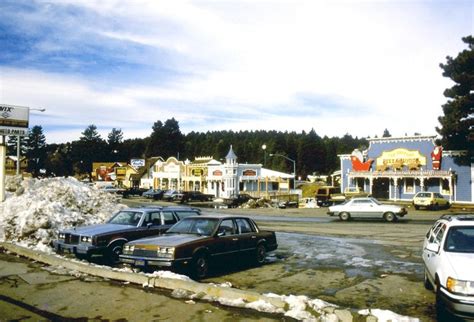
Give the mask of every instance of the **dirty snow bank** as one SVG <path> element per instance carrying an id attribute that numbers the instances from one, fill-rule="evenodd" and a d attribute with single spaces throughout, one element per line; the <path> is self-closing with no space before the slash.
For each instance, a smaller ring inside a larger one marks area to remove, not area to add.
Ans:
<path id="1" fill-rule="evenodd" d="M 0 204 L 0 241 L 12 241 L 29 247 L 33 247 L 48 252 L 50 241 L 56 238 L 57 230 L 75 225 L 85 225 L 103 222 L 115 211 L 125 207 L 118 203 L 119 196 L 98 189 L 87 185 L 74 178 L 25 179 L 23 181 L 17 177 L 8 177 L 5 185 L 7 189 L 6 200 Z"/>

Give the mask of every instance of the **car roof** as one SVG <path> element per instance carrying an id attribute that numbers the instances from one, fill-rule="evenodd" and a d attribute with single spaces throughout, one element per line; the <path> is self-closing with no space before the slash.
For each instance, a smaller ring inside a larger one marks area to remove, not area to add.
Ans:
<path id="1" fill-rule="evenodd" d="M 474 214 L 472 213 L 456 213 L 454 214 L 445 214 L 441 216 L 439 220 L 445 221 L 449 223 L 451 225 L 461 225 L 474 226 Z"/>
<path id="2" fill-rule="evenodd" d="M 236 219 L 240 218 L 247 219 L 251 219 L 250 217 L 246 216 L 235 215 L 219 214 L 205 214 L 207 215 L 195 216 L 191 216 L 184 218 L 187 219 L 192 218 L 207 219 L 205 218 L 214 219 Z"/>
<path id="3" fill-rule="evenodd" d="M 200 211 L 200 209 L 192 207 L 182 206 L 161 206 L 157 205 L 155 206 L 153 205 L 151 206 L 135 207 L 122 209 L 121 211 L 147 211 L 166 210 L 170 210 L 175 211 L 182 210 L 191 211 L 189 210 L 196 211 Z"/>

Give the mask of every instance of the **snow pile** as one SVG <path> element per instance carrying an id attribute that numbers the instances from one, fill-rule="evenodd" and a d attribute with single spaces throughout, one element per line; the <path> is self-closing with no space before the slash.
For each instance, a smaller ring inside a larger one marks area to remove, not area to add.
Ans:
<path id="1" fill-rule="evenodd" d="M 7 180 L 6 185 L 11 193 L 7 193 L 7 198 L 0 206 L 0 241 L 13 241 L 30 247 L 33 246 L 42 250 L 47 250 L 51 241 L 57 238 L 57 230 L 78 225 L 84 225 L 100 223 L 109 217 L 115 211 L 125 207 L 118 203 L 119 196 L 89 186 L 73 178 L 26 179 L 20 182 L 16 176 Z"/>
<path id="2" fill-rule="evenodd" d="M 367 309 L 363 310 L 360 310 L 358 313 L 362 315 L 371 315 L 377 317 L 378 322 L 389 322 L 393 321 L 402 322 L 417 322 L 421 321 L 417 318 L 410 317 L 406 316 L 402 316 L 388 310 L 376 309 Z"/>

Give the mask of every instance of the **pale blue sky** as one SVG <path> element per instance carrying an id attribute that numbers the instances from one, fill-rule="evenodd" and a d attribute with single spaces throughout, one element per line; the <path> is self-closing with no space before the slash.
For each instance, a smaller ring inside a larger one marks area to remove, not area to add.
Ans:
<path id="1" fill-rule="evenodd" d="M 473 33 L 473 1 L 150 1 L 75 1 L 71 0 L 37 1 L 1 0 L 0 8 L 0 103 L 47 108 L 45 113 L 33 113 L 31 125 L 42 125 L 49 143 L 77 140 L 88 124 L 96 124 L 104 138 L 113 127 L 122 129 L 126 138 L 148 136 L 155 120 L 177 119 L 183 132 L 217 130 L 257 130 L 308 131 L 313 127 L 319 135 L 341 136 L 347 133 L 357 136 L 381 135 L 386 127 L 394 135 L 419 133 L 432 134 L 445 99 L 441 93 L 451 83 L 442 77 L 439 65 L 447 55 L 454 56 L 466 47 L 460 38 Z"/>

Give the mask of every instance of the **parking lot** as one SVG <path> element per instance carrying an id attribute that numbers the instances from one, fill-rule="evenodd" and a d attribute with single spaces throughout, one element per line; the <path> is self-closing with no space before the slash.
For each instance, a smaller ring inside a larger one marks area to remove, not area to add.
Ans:
<path id="1" fill-rule="evenodd" d="M 353 309 L 376 308 L 387 309 L 401 314 L 419 318 L 423 321 L 436 321 L 434 302 L 434 294 L 423 288 L 423 269 L 421 257 L 421 249 L 424 236 L 433 222 L 443 214 L 449 212 L 464 212 L 469 210 L 457 208 L 439 211 L 417 210 L 410 207 L 406 217 L 394 223 L 388 223 L 381 220 L 360 219 L 342 223 L 337 217 L 331 217 L 326 214 L 328 208 L 310 209 L 220 209 L 204 208 L 204 212 L 213 212 L 251 215 L 262 229 L 276 230 L 280 248 L 268 257 L 269 264 L 259 268 L 246 267 L 234 269 L 223 268 L 204 281 L 218 283 L 229 282 L 236 287 L 266 293 L 305 295 L 314 298 L 319 298 L 335 304 Z"/>
<path id="2" fill-rule="evenodd" d="M 435 321 L 434 294 L 424 289 L 422 281 L 421 247 L 424 235 L 433 222 L 446 211 L 435 212 L 409 209 L 409 215 L 395 223 L 389 223 L 379 220 L 357 220 L 342 222 L 336 217 L 326 216 L 327 208 L 311 209 L 275 209 L 271 208 L 251 209 L 218 209 L 207 207 L 202 209 L 204 213 L 219 213 L 248 215 L 254 218 L 262 229 L 276 230 L 279 244 L 278 250 L 270 254 L 265 265 L 258 267 L 245 263 L 230 262 L 217 266 L 203 282 L 220 284 L 229 283 L 236 288 L 283 295 L 303 295 L 324 300 L 354 311 L 367 308 L 376 308 L 390 310 L 400 314 L 419 318 L 423 321 Z M 26 289 L 17 300 L 26 304 L 25 310 L 39 307 L 42 297 L 53 296 L 55 288 L 60 293 L 67 284 L 84 282 L 63 281 L 29 286 L 21 279 L 4 278 L 1 286 L 12 291 L 12 285 Z M 224 308 L 212 305 L 212 303 L 193 305 L 194 317 L 232 318 L 240 317 L 248 320 L 277 319 L 281 317 Z M 37 314 L 51 311 L 60 316 L 79 316 L 91 318 L 96 316 L 121 318 L 129 315 L 124 311 L 116 312 L 91 305 L 91 311 L 81 305 L 82 312 L 72 309 L 70 301 L 60 298 L 64 307 L 42 308 Z M 88 295 L 94 294 L 92 289 L 99 287 L 104 296 L 118 291 L 125 296 L 113 297 L 116 303 L 127 302 L 131 292 L 140 299 L 150 301 L 149 294 L 126 284 L 111 285 L 106 281 L 91 281 L 94 283 L 81 287 L 92 288 Z M 177 310 L 188 302 L 181 300 L 172 300 L 166 291 L 160 297 L 160 301 Z M 159 203 L 139 198 L 133 198 L 123 201 L 131 206 Z M 3 255 L 3 261 L 11 261 L 11 255 Z M 13 290 L 9 295 L 16 295 L 17 291 Z M 460 209 L 449 209 L 452 213 Z"/>

